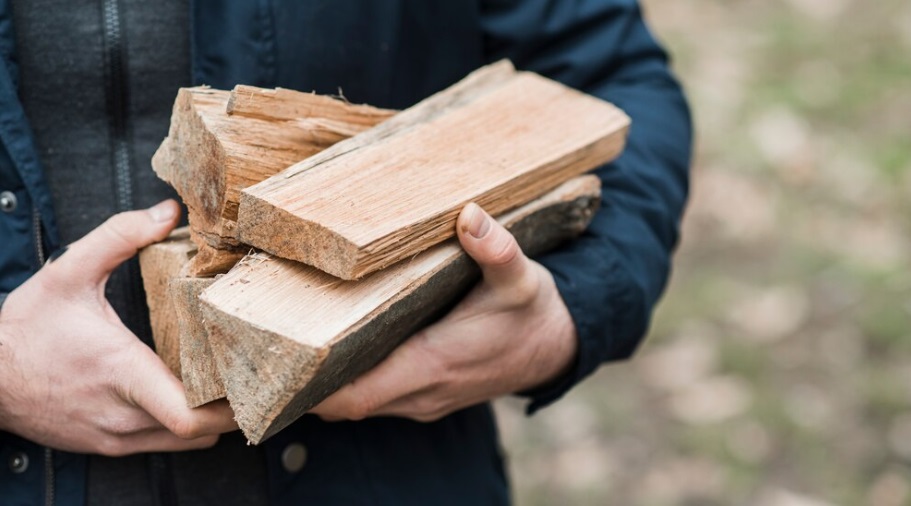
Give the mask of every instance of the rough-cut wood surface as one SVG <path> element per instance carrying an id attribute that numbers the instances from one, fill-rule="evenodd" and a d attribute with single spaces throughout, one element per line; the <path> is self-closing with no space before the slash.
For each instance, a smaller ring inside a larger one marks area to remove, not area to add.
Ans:
<path id="1" fill-rule="evenodd" d="M 366 129 L 388 117 L 393 112 L 360 105 L 354 105 L 318 95 L 278 90 L 267 90 L 246 86 L 230 92 L 201 87 L 180 89 L 174 105 L 169 134 L 153 157 L 152 164 L 157 174 L 175 188 L 188 208 L 193 237 L 201 253 L 194 261 L 189 274 L 199 276 L 215 274 L 232 265 L 248 249 L 239 245 L 236 236 L 237 207 L 240 190 L 264 179 L 338 142 Z M 289 110 L 283 110 L 276 97 L 290 100 Z M 228 114 L 228 103 L 232 104 L 235 114 Z M 309 102 L 311 115 L 295 116 L 308 112 Z"/>
<path id="2" fill-rule="evenodd" d="M 397 111 L 377 108 L 370 106 L 353 104 L 331 97 L 281 88 L 266 89 L 245 85 L 239 85 L 234 88 L 227 106 L 227 114 L 254 117 L 271 120 L 294 120 L 311 119 L 317 121 L 337 122 L 339 131 L 348 129 L 349 136 L 354 135 L 387 119 L 394 115 Z"/>
<path id="3" fill-rule="evenodd" d="M 260 253 L 247 256 L 234 269 L 207 288 L 200 297 L 211 347 L 239 426 L 255 445 L 282 429 L 334 391 L 377 363 L 404 339 L 434 319 L 464 293 L 478 277 L 478 269 L 453 238 L 403 262 L 358 281 L 343 281 L 306 265 Z M 587 226 L 600 201 L 599 180 L 591 175 L 571 180 L 546 195 L 498 219 L 508 226 L 529 254 L 537 253 L 581 232 Z"/>
<path id="4" fill-rule="evenodd" d="M 214 245 L 205 240 L 204 236 L 200 234 L 195 234 L 191 232 L 191 237 L 198 247 L 197 254 L 193 257 L 188 265 L 184 275 L 188 277 L 196 277 L 203 278 L 210 277 L 227 272 L 250 251 L 250 248 L 240 245 L 231 245 L 224 242 Z"/>
<path id="5" fill-rule="evenodd" d="M 282 257 L 301 261 L 344 279 L 356 279 L 410 257 L 454 235 L 456 217 L 465 204 L 474 201 L 496 216 L 531 200 L 567 180 L 613 159 L 622 151 L 630 122 L 628 117 L 613 105 L 532 73 L 516 71 L 500 63 L 479 73 L 411 108 L 381 126 L 343 142 L 242 191 L 238 235 L 243 242 Z"/>
<path id="6" fill-rule="evenodd" d="M 214 282 L 214 278 L 175 277 L 170 280 L 168 292 L 173 304 L 179 332 L 179 359 L 181 367 L 181 377 L 186 390 L 187 401 L 190 407 L 196 407 L 211 401 L 225 397 L 224 386 L 217 371 L 208 341 L 208 335 L 204 325 L 199 300 L 200 293 Z"/>
<path id="7" fill-rule="evenodd" d="M 177 377 L 181 377 L 181 366 L 179 346 L 179 329 L 174 306 L 168 292 L 168 284 L 170 279 L 178 275 L 196 251 L 196 247 L 190 239 L 189 229 L 185 227 L 174 230 L 165 240 L 144 248 L 139 255 L 139 262 L 148 306 L 153 337 L 157 353 Z"/>

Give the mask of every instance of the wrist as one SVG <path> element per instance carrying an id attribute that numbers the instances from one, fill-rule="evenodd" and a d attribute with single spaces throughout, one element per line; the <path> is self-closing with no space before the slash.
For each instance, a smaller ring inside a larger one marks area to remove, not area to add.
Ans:
<path id="1" fill-rule="evenodd" d="M 547 387 L 558 382 L 572 370 L 577 358 L 579 348 L 576 327 L 568 308 L 557 290 L 556 284 L 550 272 L 541 267 L 541 271 L 544 278 L 541 284 L 542 289 L 540 301 L 532 311 L 538 315 L 539 319 L 536 325 L 540 341 L 539 348 L 536 353 L 541 359 L 542 368 L 535 380 L 527 390 L 536 390 Z"/>

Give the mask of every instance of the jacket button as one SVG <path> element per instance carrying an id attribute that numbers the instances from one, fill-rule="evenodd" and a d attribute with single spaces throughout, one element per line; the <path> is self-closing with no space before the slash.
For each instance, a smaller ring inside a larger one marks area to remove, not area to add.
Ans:
<path id="1" fill-rule="evenodd" d="M 298 473 L 304 466 L 307 459 L 307 451 L 305 445 L 298 443 L 291 443 L 283 451 L 281 455 L 281 460 L 283 468 L 289 473 Z"/>
<path id="2" fill-rule="evenodd" d="M 7 191 L 3 191 L 0 195 L 0 208 L 3 212 L 8 213 L 12 212 L 16 209 L 17 205 L 17 199 L 14 193 Z"/>
<path id="3" fill-rule="evenodd" d="M 29 460 L 27 454 L 20 452 L 15 452 L 10 456 L 9 461 L 9 467 L 11 471 L 15 474 L 20 474 L 25 472 L 28 468 L 29 464 Z"/>

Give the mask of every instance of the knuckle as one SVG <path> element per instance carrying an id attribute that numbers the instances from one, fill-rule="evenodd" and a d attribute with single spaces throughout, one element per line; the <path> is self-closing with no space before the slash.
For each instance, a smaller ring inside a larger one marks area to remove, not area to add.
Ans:
<path id="1" fill-rule="evenodd" d="M 511 289 L 511 299 L 516 306 L 523 306 L 531 304 L 537 297 L 540 292 L 541 286 L 541 281 L 539 276 L 531 274 L 520 277 Z"/>
<path id="2" fill-rule="evenodd" d="M 504 233 L 494 243 L 491 248 L 490 264 L 495 265 L 507 265 L 517 260 L 523 254 L 512 234 Z"/>
<path id="3" fill-rule="evenodd" d="M 376 402 L 372 396 L 364 394 L 357 394 L 353 399 L 347 414 L 347 418 L 354 421 L 359 421 L 368 418 L 376 411 L 377 407 Z"/>
<path id="4" fill-rule="evenodd" d="M 432 411 L 415 413 L 411 418 L 416 421 L 423 423 L 430 423 L 438 421 L 448 414 L 447 410 L 441 409 Z"/>
<path id="5" fill-rule="evenodd" d="M 175 417 L 168 426 L 169 430 L 178 437 L 185 440 L 195 439 L 204 435 L 202 428 L 196 420 L 192 418 L 182 417 Z"/>
<path id="6" fill-rule="evenodd" d="M 101 455 L 109 457 L 120 457 L 129 454 L 128 448 L 123 439 L 118 436 L 109 435 L 99 438 L 96 445 L 95 452 Z"/>
<path id="7" fill-rule="evenodd" d="M 199 438 L 194 441 L 194 448 L 201 449 L 206 449 L 211 448 L 215 446 L 219 440 L 219 435 L 213 435 Z"/>
<path id="8" fill-rule="evenodd" d="M 425 422 L 430 421 L 435 421 L 441 417 L 440 413 L 445 410 L 445 402 L 432 396 L 422 396 L 414 400 L 414 418 L 419 421 Z"/>
<path id="9" fill-rule="evenodd" d="M 97 421 L 98 427 L 107 434 L 115 436 L 122 436 L 134 433 L 142 429 L 134 418 L 130 416 L 120 415 L 109 415 L 103 417 Z"/>
<path id="10" fill-rule="evenodd" d="M 119 213 L 107 219 L 101 226 L 109 240 L 119 243 L 119 244 L 132 246 L 135 241 L 133 241 L 128 231 L 133 228 L 131 225 L 132 220 L 128 213 Z"/>
<path id="11" fill-rule="evenodd" d="M 121 398 L 131 403 L 135 403 L 138 377 L 134 372 L 139 370 L 138 356 L 130 345 L 109 349 L 102 355 L 104 359 L 100 370 L 110 371 L 106 379 L 107 385 Z"/>
<path id="12" fill-rule="evenodd" d="M 411 348 L 413 355 L 412 359 L 420 361 L 425 372 L 422 385 L 422 389 L 434 389 L 448 382 L 452 369 L 451 354 L 446 353 L 445 347 L 437 346 L 437 341 L 425 330 L 420 331 L 411 338 L 413 344 Z"/>

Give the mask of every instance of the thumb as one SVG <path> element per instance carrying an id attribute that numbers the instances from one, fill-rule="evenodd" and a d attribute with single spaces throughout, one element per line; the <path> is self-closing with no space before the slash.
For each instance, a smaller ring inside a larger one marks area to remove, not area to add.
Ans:
<path id="1" fill-rule="evenodd" d="M 532 279 L 531 262 L 524 254 L 513 235 L 475 203 L 468 203 L 460 214 L 457 223 L 457 233 L 462 247 L 480 266 L 485 281 L 493 288 L 513 288 L 517 284 Z"/>
<path id="2" fill-rule="evenodd" d="M 93 284 L 102 284 L 116 267 L 136 254 L 139 249 L 165 238 L 175 227 L 180 213 L 178 204 L 173 200 L 166 200 L 148 209 L 124 212 L 114 215 L 82 238 L 69 246 L 68 250 L 52 266 L 60 266 L 60 271 L 75 281 L 89 282 Z"/>

